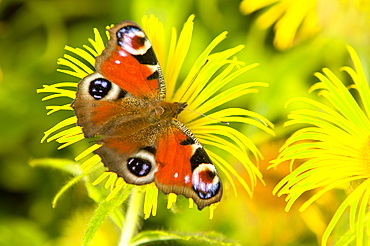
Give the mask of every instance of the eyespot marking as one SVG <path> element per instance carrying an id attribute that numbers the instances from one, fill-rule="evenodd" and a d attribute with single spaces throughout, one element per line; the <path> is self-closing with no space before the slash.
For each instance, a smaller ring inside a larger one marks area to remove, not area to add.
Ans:
<path id="1" fill-rule="evenodd" d="M 103 98 L 108 94 L 112 87 L 111 82 L 103 78 L 98 78 L 90 82 L 89 89 L 89 94 L 97 100 L 99 100 Z"/>
<path id="2" fill-rule="evenodd" d="M 217 195 L 220 191 L 221 187 L 221 183 L 219 177 L 215 168 L 213 164 L 205 163 L 203 163 L 198 166 L 193 172 L 192 178 L 193 188 L 194 190 L 201 199 L 209 199 Z"/>

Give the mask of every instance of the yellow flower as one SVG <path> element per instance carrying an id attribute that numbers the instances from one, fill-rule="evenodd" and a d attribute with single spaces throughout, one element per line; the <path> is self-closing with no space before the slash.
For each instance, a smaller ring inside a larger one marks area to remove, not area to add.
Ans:
<path id="1" fill-rule="evenodd" d="M 261 28 L 266 29 L 273 25 L 275 28 L 274 46 L 280 50 L 284 50 L 293 46 L 297 39 L 300 40 L 307 38 L 320 30 L 316 9 L 317 7 L 317 0 L 263 0 L 259 1 L 251 0 L 243 0 L 240 5 L 240 9 L 243 14 L 249 14 L 261 9 L 266 8 L 266 10 L 257 18 L 257 23 Z"/>
<path id="2" fill-rule="evenodd" d="M 264 29 L 274 26 L 275 35 L 274 40 L 274 46 L 280 50 L 285 50 L 325 29 L 326 34 L 335 38 L 342 37 L 348 40 L 355 39 L 365 41 L 367 46 L 368 34 L 368 27 L 370 23 L 369 12 L 370 14 L 370 3 L 366 0 L 348 0 L 344 1 L 336 0 L 243 0 L 240 5 L 240 11 L 244 14 L 249 14 L 263 9 L 257 19 L 257 25 Z"/>
<path id="3" fill-rule="evenodd" d="M 322 238 L 322 245 L 326 245 L 330 235 L 338 221 L 348 207 L 349 209 L 349 223 L 350 231 L 340 240 L 346 240 L 356 238 L 357 245 L 362 245 L 364 238 L 364 227 L 368 234 L 370 228 L 367 219 L 369 215 L 367 209 L 370 199 L 370 94 L 369 85 L 360 61 L 353 48 L 348 47 L 355 69 L 343 66 L 342 70 L 348 73 L 354 82 L 350 87 L 358 93 L 358 103 L 339 78 L 329 70 L 325 68 L 322 73 L 315 74 L 320 81 L 312 87 L 310 91 L 319 90 L 319 94 L 329 101 L 330 106 L 308 98 L 294 98 L 287 103 L 302 102 L 309 104 L 310 109 L 299 109 L 294 111 L 288 116 L 290 120 L 286 122 L 286 126 L 301 124 L 311 125 L 296 131 L 285 143 L 277 159 L 273 161 L 270 167 L 274 167 L 285 161 L 290 161 L 292 167 L 295 160 L 302 160 L 302 164 L 280 181 L 274 190 L 275 195 L 287 195 L 286 199 L 287 203 L 286 210 L 290 208 L 303 193 L 312 190 L 316 191 L 299 209 L 303 211 L 325 193 L 335 188 L 349 187 L 349 194 L 339 207 L 328 226 Z"/>
<path id="4" fill-rule="evenodd" d="M 234 79 L 258 64 L 245 66 L 243 62 L 237 60 L 234 55 L 244 47 L 240 46 L 212 54 L 212 50 L 227 36 L 225 32 L 216 37 L 200 55 L 183 81 L 178 78 L 180 70 L 188 52 L 191 42 L 194 16 L 190 16 L 178 37 L 174 28 L 171 37 L 169 48 L 165 45 L 165 36 L 163 24 L 151 15 L 150 19 L 145 16 L 142 20 L 142 26 L 153 46 L 163 70 L 166 84 L 168 101 L 187 101 L 189 110 L 183 111 L 179 118 L 194 134 L 207 150 L 208 154 L 215 163 L 217 168 L 229 182 L 236 193 L 234 179 L 238 180 L 250 195 L 258 180 L 263 179 L 257 167 L 252 163 L 247 154 L 249 150 L 256 159 L 262 158 L 261 154 L 251 140 L 240 132 L 229 126 L 210 119 L 214 118 L 220 121 L 230 122 L 231 126 L 234 122 L 253 125 L 273 135 L 272 125 L 267 119 L 246 109 L 238 108 L 215 109 L 230 101 L 250 93 L 255 93 L 260 86 L 266 87 L 267 83 L 257 82 L 252 82 L 240 84 L 225 90 L 225 86 Z M 57 63 L 68 68 L 57 70 L 81 79 L 94 71 L 90 67 L 94 66 L 96 56 L 100 55 L 105 46 L 103 39 L 98 31 L 94 29 L 95 39 L 88 39 L 92 47 L 84 45 L 83 49 L 66 46 L 66 50 L 74 55 L 65 54 Z M 84 139 L 81 129 L 76 123 L 76 117 L 72 116 L 57 124 L 46 132 L 42 140 L 50 141 L 55 140 L 63 145 L 58 148 L 63 148 Z M 77 86 L 77 82 L 64 82 L 45 86 L 37 91 L 51 93 L 44 100 L 60 97 L 68 97 L 74 100 Z M 145 218 L 156 214 L 158 190 L 153 183 L 139 187 L 139 192 L 145 192 L 144 210 Z M 105 180 L 105 186 L 113 189 L 106 199 L 109 200 L 115 196 L 122 188 L 128 186 L 122 178 L 111 172 L 105 172 L 92 183 L 97 184 Z M 101 162 L 100 156 L 92 154 L 100 145 L 94 144 L 77 156 L 74 160 L 82 162 L 81 168 L 85 174 Z M 248 172 L 250 181 L 246 182 L 228 162 L 237 160 L 240 162 Z M 50 114 L 62 110 L 72 110 L 69 104 L 59 106 L 47 106 Z M 176 194 L 169 194 L 168 208 L 176 201 Z M 208 114 L 209 118 L 201 117 L 190 110 Z M 210 216 L 212 217 L 215 205 L 211 205 Z M 193 201 L 190 199 L 190 207 Z"/>

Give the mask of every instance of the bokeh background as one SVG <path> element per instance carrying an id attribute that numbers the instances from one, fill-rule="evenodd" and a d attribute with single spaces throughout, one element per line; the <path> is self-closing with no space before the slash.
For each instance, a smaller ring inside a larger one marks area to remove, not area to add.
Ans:
<path id="1" fill-rule="evenodd" d="M 252 139 L 266 158 L 258 164 L 266 184 L 258 183 L 252 199 L 240 186 L 238 198 L 226 191 L 213 220 L 208 219 L 208 211 L 199 212 L 195 209 L 187 209 L 185 199 L 181 199 L 172 211 L 166 209 L 166 197 L 160 194 L 158 215 L 142 222 L 142 228 L 192 233 L 216 232 L 243 245 L 318 245 L 324 229 L 346 192 L 339 190 L 326 195 L 304 212 L 298 212 L 299 201 L 288 214 L 284 211 L 285 199 L 272 196 L 272 189 L 290 170 L 283 166 L 275 170 L 267 170 L 268 162 L 275 158 L 283 142 L 295 129 L 282 127 L 291 108 L 285 108 L 285 101 L 296 96 L 318 97 L 308 94 L 308 90 L 317 80 L 312 74 L 326 66 L 339 75 L 339 66 L 351 65 L 346 48 L 347 44 L 355 47 L 367 71 L 370 56 L 369 49 L 368 1 L 315 0 L 297 1 L 182 0 L 106 0 L 0 0 L 0 245 L 18 246 L 49 245 L 80 245 L 84 231 L 96 205 L 87 195 L 84 185 L 78 184 L 61 199 L 56 208 L 52 208 L 51 201 L 62 185 L 66 183 L 70 176 L 57 170 L 30 166 L 31 160 L 42 158 L 64 158 L 72 160 L 81 150 L 81 146 L 57 150 L 58 143 L 39 143 L 45 131 L 67 116 L 62 113 L 46 116 L 46 103 L 41 101 L 43 95 L 35 93 L 42 85 L 71 80 L 68 76 L 56 72 L 58 58 L 63 56 L 65 45 L 80 47 L 93 37 L 93 27 L 103 31 L 107 25 L 127 19 L 140 23 L 142 16 L 153 14 L 165 23 L 166 31 L 175 26 L 179 31 L 189 15 L 195 14 L 195 26 L 193 42 L 189 55 L 191 61 L 222 31 L 229 31 L 228 37 L 216 50 L 222 50 L 244 43 L 245 49 L 237 56 L 247 64 L 256 63 L 261 64 L 234 82 L 261 81 L 270 83 L 269 88 L 261 88 L 259 93 L 233 102 L 228 105 L 247 108 L 263 115 L 275 124 L 276 138 L 253 127 L 240 129 Z M 120 230 L 108 219 L 94 239 L 93 245 L 116 245 Z M 285 13 L 284 7 L 298 5 L 286 12 L 292 14 L 284 22 L 291 23 L 283 31 L 284 24 L 275 25 L 274 17 Z M 264 2 L 273 2 L 271 6 L 253 9 L 254 4 Z M 165 245 L 199 245 L 195 242 L 171 242 Z M 270 17 L 265 15 L 271 7 L 282 5 Z M 192 64 L 188 62 L 182 71 L 183 78 Z M 293 29 L 293 43 L 283 41 L 291 35 Z M 336 233 L 340 234 L 343 221 Z M 341 77 L 346 82 L 348 77 Z"/>

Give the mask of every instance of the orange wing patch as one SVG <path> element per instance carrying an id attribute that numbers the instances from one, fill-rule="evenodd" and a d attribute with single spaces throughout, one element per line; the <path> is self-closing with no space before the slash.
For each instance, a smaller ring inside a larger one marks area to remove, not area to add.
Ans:
<path id="1" fill-rule="evenodd" d="M 193 153 L 193 149 L 191 145 L 180 145 L 180 143 L 186 139 L 186 135 L 176 128 L 172 128 L 171 130 L 161 135 L 159 138 L 157 147 L 156 160 L 158 166 L 158 170 L 155 176 L 156 180 L 156 184 L 162 187 L 166 187 L 163 189 L 161 188 L 165 193 L 178 192 L 178 190 L 183 190 L 183 187 L 192 188 L 192 172 L 191 168 L 190 159 Z M 184 192 L 180 192 L 181 194 Z"/>
<path id="2" fill-rule="evenodd" d="M 154 79 L 150 80 L 146 79 L 151 76 L 155 71 L 151 69 L 152 67 L 147 65 L 143 65 L 138 62 L 133 56 L 129 54 L 118 46 L 116 46 L 116 50 L 112 51 L 111 55 L 100 64 L 99 70 L 102 75 L 107 79 L 114 83 L 120 87 L 124 90 L 137 97 L 149 96 L 154 97 L 158 92 L 158 81 Z"/>

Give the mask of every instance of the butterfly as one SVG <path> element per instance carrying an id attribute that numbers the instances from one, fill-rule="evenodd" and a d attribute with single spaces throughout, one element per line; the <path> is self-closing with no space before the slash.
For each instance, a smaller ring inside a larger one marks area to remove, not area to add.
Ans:
<path id="1" fill-rule="evenodd" d="M 94 152 L 101 157 L 102 161 L 109 171 L 114 172 L 129 184 L 142 185 L 154 182 L 158 189 L 166 194 L 173 193 L 193 199 L 200 210 L 209 205 L 220 201 L 222 194 L 222 185 L 220 177 L 205 150 L 192 133 L 177 117 L 187 107 L 186 103 L 165 101 L 166 88 L 161 70 L 151 44 L 143 30 L 135 23 L 131 21 L 124 21 L 109 29 L 110 39 L 101 55 L 96 57 L 95 72 L 85 77 L 79 82 L 76 97 L 72 104 L 77 120 L 77 124 L 82 127 L 85 138 L 98 137 L 96 142 L 102 146 Z"/>

